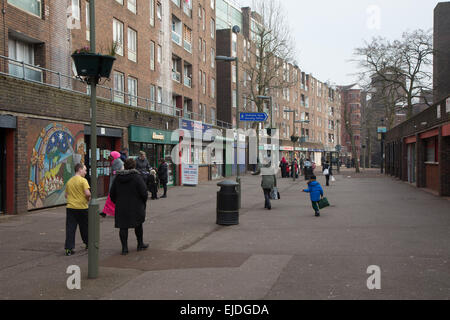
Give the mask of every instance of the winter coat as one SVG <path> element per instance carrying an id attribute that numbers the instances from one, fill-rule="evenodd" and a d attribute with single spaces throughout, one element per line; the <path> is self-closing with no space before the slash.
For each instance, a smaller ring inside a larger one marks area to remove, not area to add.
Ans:
<path id="1" fill-rule="evenodd" d="M 168 182 L 168 166 L 167 162 L 165 162 L 161 164 L 158 169 L 158 177 L 159 179 L 161 184 L 167 184 Z"/>
<path id="2" fill-rule="evenodd" d="M 120 158 L 116 158 L 112 163 L 111 168 L 111 174 L 109 188 L 109 193 L 111 190 L 111 188 L 114 181 L 119 170 L 123 170 L 123 163 L 121 159 Z"/>
<path id="3" fill-rule="evenodd" d="M 321 197 L 322 195 L 323 197 L 323 190 L 320 184 L 316 181 L 313 181 L 308 183 L 308 189 L 305 189 L 302 191 L 310 193 L 310 197 L 311 201 L 319 201 Z"/>
<path id="4" fill-rule="evenodd" d="M 274 175 L 262 175 L 261 187 L 264 189 L 272 189 L 272 188 L 277 186 L 276 176 Z"/>
<path id="5" fill-rule="evenodd" d="M 141 172 L 143 171 L 148 172 L 150 171 L 150 166 L 148 160 L 146 158 L 144 159 L 137 158 L 136 161 L 136 170 L 137 170 Z"/>
<path id="6" fill-rule="evenodd" d="M 111 189 L 110 196 L 113 203 L 115 203 L 115 228 L 135 228 L 142 224 L 145 220 L 146 213 L 145 212 L 148 195 L 147 188 L 141 176 L 137 170 L 133 169 L 131 170 L 124 170 L 117 172 L 116 178 Z"/>

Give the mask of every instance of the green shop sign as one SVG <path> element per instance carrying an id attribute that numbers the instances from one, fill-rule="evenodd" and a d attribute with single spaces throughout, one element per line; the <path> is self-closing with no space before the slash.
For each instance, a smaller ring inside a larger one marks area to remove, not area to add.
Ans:
<path id="1" fill-rule="evenodd" d="M 135 142 L 139 142 L 161 144 L 178 144 L 179 140 L 179 136 L 178 133 L 174 133 L 171 131 L 159 130 L 145 127 L 135 126 L 129 126 L 129 141 Z"/>

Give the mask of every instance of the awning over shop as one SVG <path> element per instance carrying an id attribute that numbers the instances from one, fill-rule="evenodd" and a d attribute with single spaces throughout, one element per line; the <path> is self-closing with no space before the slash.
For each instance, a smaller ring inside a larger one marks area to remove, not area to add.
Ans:
<path id="1" fill-rule="evenodd" d="M 139 142 L 161 144 L 179 144 L 179 135 L 177 131 L 168 131 L 150 128 L 137 126 L 131 126 L 128 128 L 129 132 L 129 141 L 135 142 Z"/>

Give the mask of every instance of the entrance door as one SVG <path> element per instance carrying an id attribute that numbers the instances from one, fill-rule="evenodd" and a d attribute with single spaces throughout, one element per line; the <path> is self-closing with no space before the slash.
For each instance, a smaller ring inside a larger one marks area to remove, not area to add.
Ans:
<path id="1" fill-rule="evenodd" d="M 408 144 L 407 156 L 408 168 L 408 182 L 413 183 L 417 182 L 416 181 L 416 166 L 415 143 L 411 143 L 413 144 Z"/>

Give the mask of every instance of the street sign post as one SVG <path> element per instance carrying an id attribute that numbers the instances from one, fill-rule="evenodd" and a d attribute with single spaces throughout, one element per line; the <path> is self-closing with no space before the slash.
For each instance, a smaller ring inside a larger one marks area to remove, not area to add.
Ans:
<path id="1" fill-rule="evenodd" d="M 266 121 L 268 119 L 268 115 L 264 112 L 260 113 L 255 113 L 251 112 L 253 113 L 240 113 L 239 121 L 243 121 L 262 122 Z"/>

